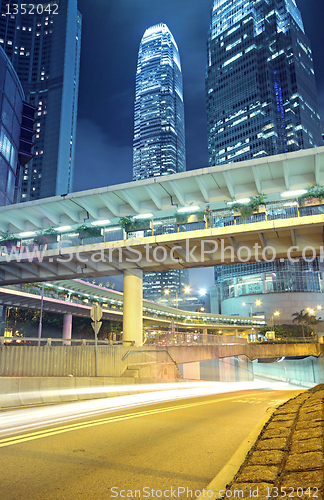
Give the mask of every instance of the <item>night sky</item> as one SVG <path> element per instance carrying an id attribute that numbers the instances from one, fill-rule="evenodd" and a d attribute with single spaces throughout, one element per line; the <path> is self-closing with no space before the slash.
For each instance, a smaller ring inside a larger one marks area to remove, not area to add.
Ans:
<path id="1" fill-rule="evenodd" d="M 210 12 L 213 0 L 79 0 L 78 5 L 83 18 L 80 81 L 74 191 L 78 191 L 130 181 L 132 177 L 133 108 L 135 88 L 135 77 L 138 48 L 145 29 L 160 22 L 166 23 L 171 31 L 179 48 L 183 75 L 186 131 L 187 170 L 208 166 L 206 119 L 204 84 L 206 65 L 206 41 L 210 18 Z M 296 0 L 301 11 L 306 31 L 312 46 L 321 118 L 324 119 L 324 70 L 323 59 L 324 37 L 323 23 L 324 17 L 324 0 Z"/>
<path id="2" fill-rule="evenodd" d="M 83 19 L 78 119 L 74 191 L 78 191 L 132 181 L 133 112 L 137 55 L 141 38 L 148 27 L 161 22 L 167 24 L 173 35 L 179 48 L 182 67 L 184 91 L 186 135 L 187 171 L 208 166 L 207 136 L 205 102 L 206 43 L 213 0 L 77 0 Z M 324 68 L 323 59 L 324 37 L 324 0 L 296 0 L 301 11 L 306 32 L 310 40 L 313 54 L 321 118 L 324 119 Z M 213 268 L 190 270 L 190 285 L 193 289 L 204 288 L 208 289 L 214 284 Z M 110 282 L 115 284 L 117 289 L 122 290 L 122 278 L 114 277 Z"/>

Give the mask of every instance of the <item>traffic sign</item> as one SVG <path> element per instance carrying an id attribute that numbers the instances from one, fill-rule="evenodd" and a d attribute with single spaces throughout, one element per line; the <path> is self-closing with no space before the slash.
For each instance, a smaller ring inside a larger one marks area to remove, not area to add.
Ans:
<path id="1" fill-rule="evenodd" d="M 100 320 L 102 317 L 103 311 L 102 313 L 102 308 L 97 304 L 93 306 L 90 313 L 91 319 L 94 321 L 100 321 Z"/>
<path id="2" fill-rule="evenodd" d="M 98 334 L 99 331 L 102 325 L 102 322 L 93 322 L 92 324 L 91 322 L 94 331 L 96 335 L 97 334 Z"/>

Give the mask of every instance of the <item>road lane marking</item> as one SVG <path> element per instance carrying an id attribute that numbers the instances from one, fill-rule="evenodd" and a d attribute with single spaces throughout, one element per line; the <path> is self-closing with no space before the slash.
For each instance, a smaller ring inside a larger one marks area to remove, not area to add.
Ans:
<path id="1" fill-rule="evenodd" d="M 181 409 L 228 401 L 239 400 L 240 396 L 234 396 L 236 397 L 223 398 L 216 400 L 211 400 L 180 405 L 165 408 L 153 409 L 140 412 L 117 416 L 113 416 L 98 420 L 94 420 L 84 423 L 80 423 L 67 425 L 57 428 L 30 433 L 17 437 L 5 438 L 0 440 L 0 448 L 22 443 L 46 437 L 48 437 L 72 431 L 100 425 L 128 420 L 141 417 L 160 413 L 164 413 Z M 251 397 L 255 397 L 253 394 Z"/>

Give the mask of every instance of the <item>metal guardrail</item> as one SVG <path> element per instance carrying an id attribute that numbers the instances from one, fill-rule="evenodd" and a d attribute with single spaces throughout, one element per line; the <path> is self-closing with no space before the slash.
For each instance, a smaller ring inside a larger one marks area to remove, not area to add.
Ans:
<path id="1" fill-rule="evenodd" d="M 281 339 L 279 338 L 274 339 L 270 339 L 266 341 L 265 342 L 269 344 L 288 344 L 295 343 L 293 344 L 300 343 L 316 343 L 319 341 L 314 337 L 289 337 Z"/>
<path id="2" fill-rule="evenodd" d="M 8 337 L 0 336 L 0 345 L 16 345 L 45 346 L 95 346 L 95 340 L 87 339 L 73 339 L 51 338 L 47 338 L 25 337 L 15 337 L 17 336 Z M 98 345 L 106 346 L 117 345 L 123 345 L 123 341 L 102 340 L 98 340 Z"/>
<path id="3" fill-rule="evenodd" d="M 213 345 L 244 344 L 255 342 L 250 342 L 246 339 L 229 335 L 223 335 L 203 334 L 188 332 L 179 332 L 171 333 L 168 331 L 161 331 L 157 332 L 145 331 L 144 346 L 175 346 L 202 345 L 200 346 Z M 6 337 L 0 336 L 0 345 L 59 346 L 95 346 L 95 340 L 89 339 L 36 338 L 37 337 Z M 269 344 L 278 343 L 284 344 L 297 343 L 315 343 L 319 341 L 314 337 L 291 337 L 289 338 L 257 341 L 256 344 L 265 343 Z M 127 346 L 135 345 L 133 341 L 128 341 L 98 340 L 98 346 L 116 346 L 120 345 Z M 124 355 L 125 359 L 134 350 L 130 351 Z M 155 352 L 150 349 L 150 353 Z"/>
<path id="4" fill-rule="evenodd" d="M 142 230 L 143 236 L 154 236 L 179 232 L 189 231 L 193 231 L 210 227 L 214 228 L 252 223 L 280 219 L 298 218 L 306 216 L 324 214 L 324 206 L 319 201 L 317 205 L 299 206 L 296 200 L 280 200 L 267 203 L 265 207 L 250 217 L 244 218 L 227 208 L 212 211 L 207 221 L 206 216 L 204 221 L 198 222 L 191 222 L 177 223 L 176 216 L 166 217 L 154 217 L 151 221 L 151 229 L 146 229 Z M 118 241 L 126 239 L 126 233 L 118 226 L 102 227 L 100 236 L 82 238 L 76 233 L 77 227 L 73 227 L 67 232 L 57 232 L 57 241 L 44 244 L 40 244 L 40 247 L 50 249 L 114 241 Z M 16 250 L 18 253 L 23 252 L 32 251 L 36 244 L 37 239 L 44 234 L 40 230 L 35 237 L 22 238 L 17 234 L 12 237 L 16 242 Z"/>
<path id="5" fill-rule="evenodd" d="M 248 340 L 239 337 L 231 336 L 193 333 L 189 332 L 179 332 L 171 333 L 168 331 L 153 332 L 147 331 L 145 333 L 144 346 L 153 346 L 157 345 L 166 346 L 170 345 L 174 346 L 185 345 L 215 345 L 238 344 L 246 344 Z M 30 337 L 6 337 L 0 336 L 0 345 L 56 346 L 95 346 L 95 340 L 85 339 L 42 338 Z M 123 345 L 130 346 L 135 344 L 131 341 L 126 341 L 98 340 L 98 345 L 104 346 Z"/>
<path id="6" fill-rule="evenodd" d="M 180 346 L 198 345 L 204 346 L 209 345 L 217 345 L 240 344 L 247 344 L 247 340 L 243 338 L 232 336 L 205 334 L 187 332 L 178 332 L 172 333 L 165 331 L 145 331 L 145 341 L 144 345 Z"/>

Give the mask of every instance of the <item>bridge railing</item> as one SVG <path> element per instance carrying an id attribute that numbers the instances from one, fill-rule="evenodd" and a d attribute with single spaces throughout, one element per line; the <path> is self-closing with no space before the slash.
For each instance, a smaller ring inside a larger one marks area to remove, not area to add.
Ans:
<path id="1" fill-rule="evenodd" d="M 282 338 L 277 338 L 273 340 L 269 340 L 265 341 L 267 344 L 271 344 L 275 343 L 280 344 L 278 343 L 285 344 L 290 344 L 295 343 L 293 344 L 300 343 L 314 343 L 318 342 L 318 341 L 315 336 L 310 336 L 312 337 L 292 337 Z"/>
<path id="2" fill-rule="evenodd" d="M 172 345 L 176 346 L 183 345 L 189 346 L 190 345 L 213 345 L 236 344 L 247 344 L 247 340 L 242 338 L 228 335 L 224 336 L 220 335 L 206 334 L 187 332 L 176 332 L 172 333 L 165 331 L 145 331 L 145 341 L 144 345 L 163 345 L 167 346 Z"/>
<path id="3" fill-rule="evenodd" d="M 2 336 L 0 338 L 0 345 L 25 346 L 27 345 L 32 346 L 95 346 L 95 340 L 89 339 L 73 339 L 51 338 L 23 337 L 14 336 L 10 337 Z M 98 340 L 97 343 L 104 346 L 115 345 L 121 345 L 124 343 L 122 341 L 102 340 Z"/>
<path id="4" fill-rule="evenodd" d="M 267 203 L 265 207 L 251 216 L 246 218 L 228 208 L 211 211 L 207 221 L 206 215 L 201 221 L 196 220 L 192 221 L 189 215 L 187 221 L 181 222 L 177 220 L 176 215 L 167 217 L 155 217 L 150 221 L 151 228 L 139 231 L 133 233 L 129 233 L 130 236 L 155 236 L 177 232 L 192 231 L 204 229 L 208 226 L 213 228 L 253 223 L 278 219 L 285 219 L 302 217 L 306 216 L 324 214 L 324 206 L 321 202 L 308 206 L 299 206 L 297 201 L 291 200 L 280 200 Z M 24 238 L 13 234 L 9 242 L 1 241 L 1 248 L 2 252 L 7 253 L 14 246 L 17 253 L 24 252 L 32 252 L 35 245 L 45 249 L 51 249 L 97 243 L 123 240 L 128 236 L 122 228 L 116 224 L 98 228 L 99 233 L 95 236 L 87 236 L 84 232 L 81 233 L 76 226 L 64 232 L 57 232 L 54 238 L 50 239 L 46 238 L 46 232 L 37 232 L 36 236 Z M 89 235 L 91 235 L 91 224 L 88 224 Z M 40 237 L 44 237 L 43 241 Z"/>
<path id="5" fill-rule="evenodd" d="M 166 332 L 151 332 L 145 331 L 144 345 L 157 345 L 161 346 L 174 345 L 213 345 L 236 344 L 246 344 L 248 340 L 232 336 L 223 336 L 219 335 L 178 332 L 174 333 Z M 91 339 L 73 339 L 51 338 L 23 337 L 14 336 L 10 337 L 0 336 L 0 345 L 17 346 L 95 346 L 95 341 Z M 123 345 L 123 341 L 103 340 L 98 340 L 98 345 L 104 346 L 119 345 Z M 133 342 L 124 342 L 124 345 L 133 345 Z"/>

